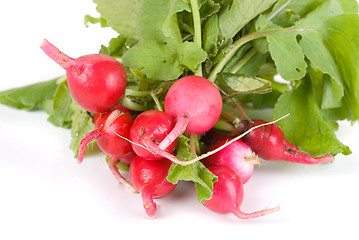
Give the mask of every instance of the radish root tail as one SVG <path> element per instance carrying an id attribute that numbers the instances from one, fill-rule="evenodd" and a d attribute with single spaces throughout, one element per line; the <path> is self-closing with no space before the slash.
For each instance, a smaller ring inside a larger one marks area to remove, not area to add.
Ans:
<path id="1" fill-rule="evenodd" d="M 127 189 L 134 193 L 138 193 L 138 192 L 130 182 L 124 178 L 118 170 L 116 166 L 116 163 L 121 160 L 115 157 L 110 157 L 109 160 L 109 166 L 111 171 L 116 178 L 119 182 L 119 183 L 124 185 Z"/>
<path id="2" fill-rule="evenodd" d="M 153 218 L 156 216 L 156 204 L 153 200 L 153 189 L 150 187 L 146 185 L 142 188 L 141 193 L 142 199 L 144 208 L 148 217 Z"/>
<path id="3" fill-rule="evenodd" d="M 82 163 L 85 153 L 87 145 L 92 141 L 100 136 L 102 132 L 100 129 L 97 129 L 85 135 L 83 139 L 81 141 L 79 145 L 79 149 L 78 153 L 77 160 L 79 164 Z"/>
<path id="4" fill-rule="evenodd" d="M 251 213 L 245 213 L 243 212 L 238 208 L 233 211 L 234 215 L 241 219 L 247 219 L 260 217 L 268 214 L 276 212 L 280 210 L 280 207 L 278 206 L 270 209 L 266 209 L 258 211 Z"/>

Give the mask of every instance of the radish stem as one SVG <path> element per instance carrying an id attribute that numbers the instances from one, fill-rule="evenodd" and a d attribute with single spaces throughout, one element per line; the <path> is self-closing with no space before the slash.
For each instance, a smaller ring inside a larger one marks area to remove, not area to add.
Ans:
<path id="1" fill-rule="evenodd" d="M 201 20 L 199 10 L 198 1 L 196 0 L 190 0 L 191 5 L 191 9 L 193 18 L 194 32 L 194 41 L 197 46 L 197 47 L 201 48 L 202 46 L 202 38 L 201 33 L 202 35 L 201 26 Z M 195 75 L 200 76 L 202 76 L 202 65 L 200 64 L 198 68 L 195 72 Z"/>
<path id="2" fill-rule="evenodd" d="M 131 192 L 135 193 L 139 193 L 138 192 L 129 181 L 128 181 L 121 175 L 116 166 L 116 164 L 119 160 L 118 158 L 114 157 L 110 157 L 109 160 L 109 166 L 111 171 L 119 182 L 128 188 Z"/>
<path id="3" fill-rule="evenodd" d="M 62 52 L 55 46 L 45 39 L 41 45 L 40 48 L 53 60 L 66 70 L 68 70 L 74 65 L 75 61 L 76 60 L 68 56 Z"/>
<path id="4" fill-rule="evenodd" d="M 150 94 L 155 103 L 155 106 L 158 108 L 156 109 L 163 112 L 163 109 L 161 105 L 159 100 L 156 95 L 153 91 L 150 91 Z"/>
<path id="5" fill-rule="evenodd" d="M 190 135 L 190 149 L 192 154 L 197 157 L 196 145 L 195 140 L 196 142 L 195 137 L 195 135 Z"/>
<path id="6" fill-rule="evenodd" d="M 92 141 L 98 137 L 102 134 L 102 129 L 97 129 L 93 131 L 92 131 L 85 135 L 83 139 L 81 141 L 79 145 L 79 148 L 77 160 L 79 164 L 82 162 L 84 157 L 87 145 Z"/>
<path id="7" fill-rule="evenodd" d="M 188 124 L 188 117 L 185 115 L 180 115 L 177 117 L 177 121 L 174 127 L 171 131 L 161 142 L 158 146 L 160 149 L 164 150 L 169 146 L 185 131 Z"/>
<path id="8" fill-rule="evenodd" d="M 251 59 L 254 55 L 258 53 L 258 52 L 255 48 L 251 48 L 253 49 L 249 50 L 243 58 L 237 62 L 237 64 L 232 67 L 231 72 L 231 73 L 235 74 L 236 73 Z"/>

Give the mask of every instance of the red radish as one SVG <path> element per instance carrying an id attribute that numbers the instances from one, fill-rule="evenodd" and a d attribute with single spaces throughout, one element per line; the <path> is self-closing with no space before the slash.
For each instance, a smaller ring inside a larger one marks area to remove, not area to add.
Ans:
<path id="1" fill-rule="evenodd" d="M 164 104 L 165 112 L 177 120 L 175 127 L 167 137 L 160 143 L 159 148 L 164 149 L 174 141 L 180 134 L 185 133 L 191 135 L 200 135 L 210 130 L 214 125 L 220 116 L 222 109 L 222 100 L 221 95 L 217 87 L 210 81 L 203 77 L 190 75 L 192 76 L 184 77 L 176 81 L 170 88 L 165 97 Z"/>
<path id="2" fill-rule="evenodd" d="M 53 60 L 66 70 L 67 81 L 70 93 L 73 98 L 81 107 L 90 112 L 104 112 L 108 111 L 118 104 L 124 94 L 126 87 L 126 72 L 122 65 L 114 58 L 110 56 L 102 54 L 95 54 L 85 55 L 76 59 L 71 58 L 63 53 L 56 47 L 46 40 L 44 40 L 41 46 L 42 50 Z"/>
<path id="3" fill-rule="evenodd" d="M 231 212 L 241 219 L 246 219 L 259 217 L 264 215 L 278 211 L 281 208 L 277 207 L 263 210 L 251 213 L 243 213 L 240 208 L 242 203 L 244 194 L 243 185 L 240 179 L 236 173 L 232 170 L 226 167 L 222 166 L 214 166 L 209 168 L 210 171 L 218 177 L 218 181 L 214 183 L 213 190 L 213 194 L 210 200 L 206 200 L 203 204 L 204 206 L 216 212 L 223 213 L 227 213 Z"/>
<path id="4" fill-rule="evenodd" d="M 148 160 L 159 160 L 164 158 L 162 155 L 151 152 L 144 148 L 152 149 L 156 149 L 158 144 L 168 135 L 175 125 L 172 117 L 166 113 L 156 110 L 151 110 L 140 113 L 135 119 L 131 127 L 130 132 L 130 140 L 133 142 L 132 147 L 134 151 L 137 155 L 142 157 Z M 177 141 L 173 141 L 164 151 L 171 153 L 175 149 Z M 144 147 L 138 146 L 140 145 L 144 146 Z"/>
<path id="5" fill-rule="evenodd" d="M 306 164 L 316 164 L 333 161 L 334 157 L 331 155 L 327 155 L 320 157 L 313 157 L 308 154 L 303 152 L 293 145 L 286 140 L 283 133 L 279 127 L 273 124 L 271 124 L 255 129 L 246 135 L 243 141 L 260 157 L 266 160 L 272 161 L 281 160 L 297 163 Z M 257 126 L 267 122 L 263 120 L 254 120 L 253 123 L 247 122 L 246 123 L 250 127 Z"/>
<path id="6" fill-rule="evenodd" d="M 217 166 L 215 165 L 223 166 L 227 167 L 233 170 L 240 178 L 244 185 L 251 177 L 253 173 L 254 168 L 254 164 L 260 164 L 259 160 L 252 151 L 245 143 L 240 140 L 237 140 L 229 145 L 225 148 L 203 160 L 202 161 L 206 167 Z M 223 140 L 214 144 L 210 147 L 210 151 L 211 150 L 215 149 L 221 146 L 227 142 L 227 140 Z"/>
<path id="7" fill-rule="evenodd" d="M 154 217 L 156 213 L 156 204 L 153 200 L 153 198 L 159 198 L 164 196 L 168 194 L 173 191 L 176 186 L 172 183 L 168 182 L 166 178 L 168 174 L 168 171 L 171 165 L 170 161 L 166 159 L 155 161 L 149 161 L 141 157 L 137 156 L 132 160 L 130 167 L 130 178 L 133 185 L 142 195 L 143 205 L 148 216 L 150 217 Z"/>
<path id="8" fill-rule="evenodd" d="M 133 120 L 132 116 L 128 113 L 124 113 L 117 109 L 106 113 L 99 116 L 95 124 L 95 130 L 89 133 L 81 140 L 79 148 L 78 158 L 78 162 L 81 163 L 85 154 L 86 148 L 88 144 L 92 141 L 96 139 L 97 144 L 103 152 L 110 156 L 109 162 L 109 166 L 111 170 L 120 183 L 121 183 L 128 187 L 130 190 L 135 191 L 130 183 L 127 182 L 118 171 L 116 164 L 119 161 L 129 165 L 131 160 L 134 156 L 131 146 L 129 142 L 121 138 L 119 138 L 117 134 L 125 137 L 129 137 L 130 130 Z"/>
<path id="9" fill-rule="evenodd" d="M 96 122 L 95 126 L 95 130 L 87 134 L 82 140 L 80 144 L 78 159 L 79 163 L 81 163 L 83 159 L 86 147 L 92 140 L 96 139 L 98 145 L 102 151 L 111 156 L 118 157 L 123 156 L 123 155 L 132 151 L 131 144 L 128 142 L 118 137 L 116 133 L 122 135 L 120 136 L 128 137 L 133 120 L 132 116 L 130 114 L 121 112 L 121 111 L 116 109 L 101 115 Z"/>

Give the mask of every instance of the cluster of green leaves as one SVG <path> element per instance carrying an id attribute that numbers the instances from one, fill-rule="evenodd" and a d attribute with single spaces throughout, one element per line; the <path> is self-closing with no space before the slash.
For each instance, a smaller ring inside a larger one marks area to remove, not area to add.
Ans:
<path id="1" fill-rule="evenodd" d="M 356 1 L 343 1 L 332 0 L 328 1 L 303 1 L 299 4 L 295 0 L 287 6 L 293 12 L 302 17 L 289 22 L 281 15 L 276 16 L 271 21 L 267 20 L 271 13 L 259 17 L 256 23 L 257 31 L 277 31 L 281 33 L 266 36 L 269 51 L 279 73 L 284 79 L 293 82 L 293 88 L 280 96 L 274 107 L 274 116 L 279 117 L 288 112 L 292 115 L 278 124 L 284 131 L 287 138 L 294 144 L 316 156 L 327 154 L 351 154 L 350 150 L 337 139 L 334 132 L 337 128 L 336 121 L 346 119 L 353 121 L 359 120 L 359 78 L 357 65 L 359 60 L 359 45 L 357 41 L 359 25 L 358 7 Z M 278 1 L 278 6 L 284 2 Z M 276 11 L 276 5 L 272 11 Z"/>
<path id="2" fill-rule="evenodd" d="M 295 0 L 291 1 L 285 0 L 199 0 L 198 5 L 202 31 L 202 47 L 195 45 L 193 41 L 195 27 L 192 15 L 191 1 L 181 0 L 168 0 L 116 1 L 117 9 L 107 7 L 114 1 L 95 0 L 102 18 L 116 31 L 139 42 L 123 55 L 123 63 L 129 67 L 141 71 L 146 77 L 155 81 L 173 80 L 185 74 L 193 74 L 201 64 L 204 68 L 202 73 L 228 94 L 235 94 L 242 103 L 255 108 L 266 107 L 274 107 L 274 118 L 290 113 L 290 117 L 278 123 L 289 140 L 305 151 L 317 156 L 325 154 L 349 154 L 350 150 L 338 141 L 334 133 L 337 128 L 336 121 L 346 119 L 353 121 L 359 120 L 358 47 L 359 22 L 357 1 L 353 0 Z M 276 73 L 290 83 L 286 85 L 278 84 L 273 80 Z M 120 11 L 122 18 L 126 17 L 126 21 L 120 21 L 117 16 Z M 268 93 L 259 95 L 255 93 Z"/>

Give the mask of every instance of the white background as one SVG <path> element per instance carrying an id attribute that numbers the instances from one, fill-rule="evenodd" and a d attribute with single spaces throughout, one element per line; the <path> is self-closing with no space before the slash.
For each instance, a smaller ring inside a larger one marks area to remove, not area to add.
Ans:
<path id="1" fill-rule="evenodd" d="M 278 239 L 307 239 L 324 238 L 358 239 L 359 215 L 359 146 L 358 142 L 359 128 L 358 123 L 353 126 L 344 121 L 337 133 L 338 138 L 352 149 L 353 154 L 346 156 L 338 155 L 334 163 L 312 166 L 307 166 L 281 162 L 266 162 L 255 170 L 254 176 L 245 186 L 245 196 L 242 210 L 248 212 L 280 205 L 281 211 L 258 219 L 246 220 L 237 219 L 234 215 L 214 213 L 198 204 L 192 184 L 183 182 L 169 195 L 164 198 L 156 200 L 158 207 L 157 219 L 147 219 L 143 210 L 140 195 L 132 194 L 118 184 L 107 167 L 103 154 L 96 151 L 87 155 L 83 163 L 78 165 L 69 147 L 71 131 L 55 127 L 46 121 L 47 115 L 42 112 L 28 112 L 11 109 L 0 105 L 0 239 L 98 239 L 113 238 L 124 239 L 130 237 L 157 239 L 186 238 L 216 239 L 222 237 L 237 239 L 256 239 L 272 237 Z M 1 26 L 0 49 L 0 91 L 49 79 L 65 74 L 63 70 L 46 56 L 39 48 L 43 39 L 46 38 L 72 57 L 98 52 L 100 44 L 107 44 L 110 38 L 117 35 L 110 29 L 102 29 L 96 25 L 85 28 L 82 17 L 86 14 L 98 16 L 93 3 L 89 0 L 79 0 L 47 1 L 43 0 L 25 1 L 4 1 L 1 6 L 0 22 Z"/>

